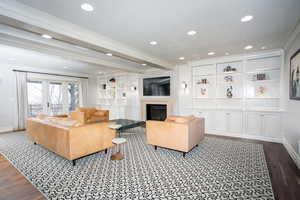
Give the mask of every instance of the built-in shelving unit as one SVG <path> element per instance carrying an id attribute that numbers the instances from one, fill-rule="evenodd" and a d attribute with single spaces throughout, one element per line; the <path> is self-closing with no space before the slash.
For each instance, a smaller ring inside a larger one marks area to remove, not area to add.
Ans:
<path id="1" fill-rule="evenodd" d="M 124 118 L 125 114 L 125 110 L 127 103 L 128 88 L 127 88 L 129 84 L 128 83 L 127 76 L 124 74 L 108 74 L 106 75 L 98 76 L 97 84 L 98 100 L 97 107 L 100 109 L 110 110 L 110 119 L 123 118 Z"/>
<path id="2" fill-rule="evenodd" d="M 191 66 L 192 76 L 192 105 L 190 109 L 194 115 L 206 118 L 206 132 L 216 134 L 234 136 L 278 142 L 282 139 L 280 126 L 281 110 L 280 101 L 281 99 L 280 88 L 282 68 L 282 55 L 279 50 L 278 52 L 268 54 L 251 56 L 241 56 L 240 58 L 223 61 L 217 58 L 215 62 L 212 61 L 198 65 Z"/>

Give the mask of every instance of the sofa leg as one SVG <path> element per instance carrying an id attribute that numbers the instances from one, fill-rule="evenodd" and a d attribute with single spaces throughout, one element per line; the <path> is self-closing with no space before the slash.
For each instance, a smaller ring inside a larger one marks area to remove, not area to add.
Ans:
<path id="1" fill-rule="evenodd" d="M 157 150 L 157 146 L 154 146 L 154 149 Z"/>
<path id="2" fill-rule="evenodd" d="M 107 154 L 108 150 L 106 148 L 105 150 L 105 154 Z"/>
<path id="3" fill-rule="evenodd" d="M 197 143 L 196 147 L 200 146 L 198 145 Z"/>
<path id="4" fill-rule="evenodd" d="M 186 152 L 183 152 L 183 156 L 185 159 Z"/>
<path id="5" fill-rule="evenodd" d="M 38 143 L 34 142 L 34 146 L 35 145 Z"/>
<path id="6" fill-rule="evenodd" d="M 74 166 L 76 165 L 76 160 L 72 160 L 73 167 Z"/>

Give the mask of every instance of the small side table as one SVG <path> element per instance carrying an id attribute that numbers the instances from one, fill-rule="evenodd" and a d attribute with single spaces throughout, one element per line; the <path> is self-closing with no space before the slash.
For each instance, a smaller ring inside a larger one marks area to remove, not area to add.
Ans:
<path id="1" fill-rule="evenodd" d="M 126 139 L 124 138 L 114 138 L 112 141 L 113 143 L 117 145 L 117 152 L 115 154 L 111 155 L 111 160 L 120 160 L 124 159 L 124 155 L 121 153 L 120 148 L 120 144 L 125 143 L 126 141 Z"/>
<path id="2" fill-rule="evenodd" d="M 125 138 L 121 138 L 120 135 L 120 131 L 119 129 L 123 126 L 119 124 L 114 124 L 112 125 L 107 126 L 112 129 L 115 129 L 118 135 L 118 137 L 113 139 L 112 142 L 113 143 L 117 145 L 117 150 L 115 154 L 111 155 L 111 160 L 120 160 L 124 159 L 124 155 L 121 153 L 120 148 L 120 144 L 127 142 Z"/>

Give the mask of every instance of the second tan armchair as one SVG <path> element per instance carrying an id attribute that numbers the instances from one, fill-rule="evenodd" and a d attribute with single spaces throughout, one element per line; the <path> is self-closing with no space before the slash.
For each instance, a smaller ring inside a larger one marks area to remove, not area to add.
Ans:
<path id="1" fill-rule="evenodd" d="M 205 128 L 204 122 L 204 118 L 198 118 L 190 116 L 186 117 L 178 116 L 170 116 L 164 121 L 147 121 L 146 124 L 147 143 L 155 146 L 156 150 L 157 146 L 171 149 L 176 150 L 183 152 L 183 156 L 185 156 L 185 153 L 190 151 L 194 147 L 200 143 L 204 138 L 204 133 Z"/>

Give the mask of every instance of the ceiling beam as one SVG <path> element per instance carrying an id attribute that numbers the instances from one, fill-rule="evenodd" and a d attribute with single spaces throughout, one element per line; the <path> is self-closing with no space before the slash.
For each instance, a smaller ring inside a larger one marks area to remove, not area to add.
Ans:
<path id="1" fill-rule="evenodd" d="M 38 34 L 48 34 L 52 36 L 57 40 L 58 40 L 86 48 L 103 53 L 109 52 L 118 57 L 129 61 L 142 64 L 145 63 L 149 66 L 156 68 L 169 70 L 173 70 L 173 65 L 165 61 L 147 54 L 106 37 L 99 34 L 76 25 L 43 12 L 20 3 L 13 0 L 1 0 L 0 5 L 0 23 L 30 32 Z"/>
<path id="2" fill-rule="evenodd" d="M 60 57 L 66 59 L 70 60 L 74 60 L 85 63 L 102 67 L 107 67 L 112 69 L 124 71 L 129 72 L 142 73 L 145 71 L 141 68 L 133 67 L 129 65 L 117 63 L 112 62 L 101 59 L 95 55 L 88 55 L 83 53 L 71 51 L 64 48 L 56 47 L 46 44 L 14 36 L 9 35 L 4 33 L 0 33 L 0 43 L 6 45 L 13 46 L 18 48 L 22 48 L 46 54 Z"/>

